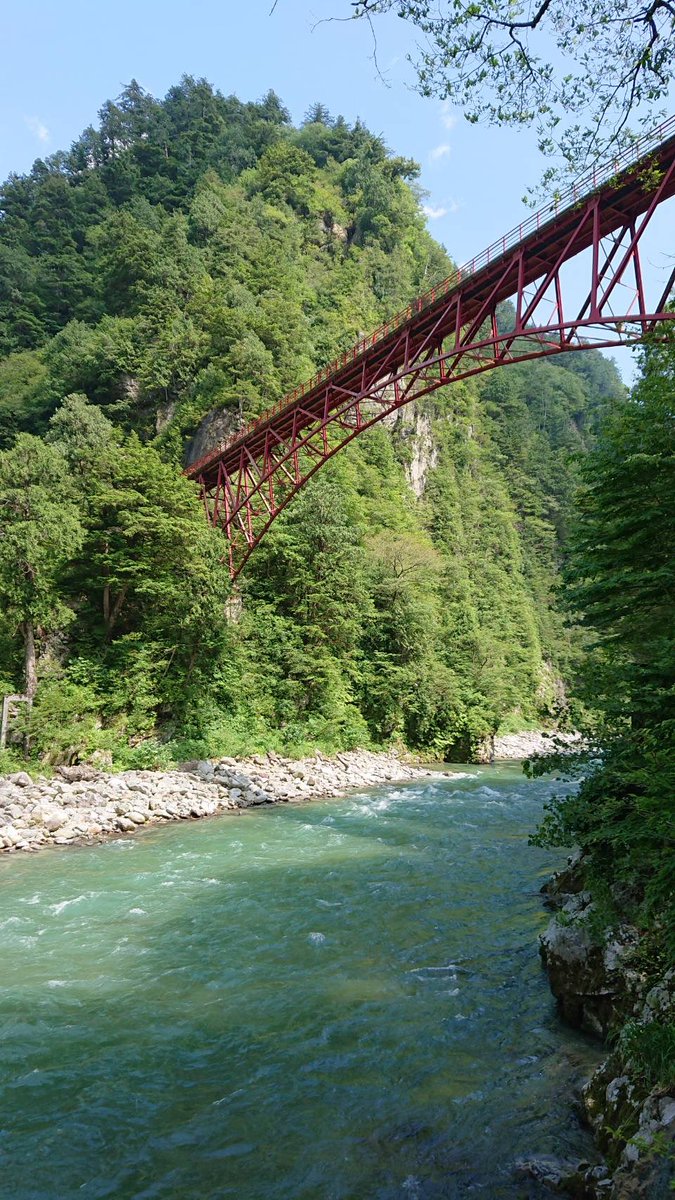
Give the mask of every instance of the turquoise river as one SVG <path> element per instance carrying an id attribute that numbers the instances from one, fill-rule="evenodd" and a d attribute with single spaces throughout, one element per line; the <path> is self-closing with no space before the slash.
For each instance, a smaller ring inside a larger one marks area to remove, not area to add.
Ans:
<path id="1" fill-rule="evenodd" d="M 261 809 L 241 815 L 167 825 L 102 844 L 0 859 L 0 1195 L 3 1200 L 209 1200 L 422 1200 L 473 1196 L 496 1200 L 550 1195 L 514 1176 L 513 1163 L 528 1156 L 583 1156 L 592 1152 L 572 1110 L 572 1085 L 598 1061 L 598 1050 L 559 1022 L 538 958 L 537 937 L 547 919 L 538 888 L 559 859 L 526 843 L 554 783 L 525 781 L 517 766 L 463 769 L 464 776 L 376 788 L 341 800 Z"/>

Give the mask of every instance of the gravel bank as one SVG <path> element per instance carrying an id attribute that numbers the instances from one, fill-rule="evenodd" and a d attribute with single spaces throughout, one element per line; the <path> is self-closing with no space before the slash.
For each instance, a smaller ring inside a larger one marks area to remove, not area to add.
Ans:
<path id="1" fill-rule="evenodd" d="M 127 833 L 146 825 L 175 820 L 238 813 L 253 806 L 283 802 L 300 802 L 322 797 L 341 796 L 349 790 L 436 774 L 430 770 L 404 764 L 396 755 L 351 751 L 328 758 L 319 754 L 300 761 L 289 760 L 272 753 L 240 761 L 229 758 L 213 761 L 189 763 L 174 771 L 130 771 L 109 775 L 86 766 L 60 767 L 53 779 L 33 779 L 24 772 L 0 778 L 0 852 L 35 850 L 50 845 L 65 845 Z"/>
<path id="2" fill-rule="evenodd" d="M 538 730 L 531 730 L 518 733 L 496 736 L 483 744 L 477 757 L 479 762 L 491 762 L 495 760 L 523 760 L 539 754 L 547 754 L 565 747 L 572 747 L 581 739 L 578 733 Z"/>

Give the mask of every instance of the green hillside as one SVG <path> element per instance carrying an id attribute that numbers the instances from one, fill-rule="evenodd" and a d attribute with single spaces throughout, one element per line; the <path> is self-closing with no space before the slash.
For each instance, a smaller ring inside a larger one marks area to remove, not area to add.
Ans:
<path id="1" fill-rule="evenodd" d="M 224 567 L 222 535 L 207 527 L 195 490 L 180 468 L 242 420 L 257 414 L 447 273 L 451 260 L 425 229 L 414 162 L 392 155 L 380 138 L 316 105 L 297 129 L 273 92 L 257 104 L 219 95 L 204 81 L 185 78 L 159 103 L 133 82 L 72 147 L 5 181 L 0 209 L 0 498 L 5 524 L 0 546 L 0 692 L 36 689 L 30 724 L 30 753 L 53 762 L 91 755 L 142 764 L 261 748 L 333 748 L 398 741 L 436 755 L 469 755 L 479 740 L 496 731 L 564 718 L 564 682 L 574 671 L 578 648 L 555 606 L 554 594 L 580 456 L 592 445 L 601 415 L 624 394 L 614 366 L 595 351 L 511 367 L 450 387 L 365 434 L 323 469 L 285 513 L 253 556 L 234 596 Z"/>

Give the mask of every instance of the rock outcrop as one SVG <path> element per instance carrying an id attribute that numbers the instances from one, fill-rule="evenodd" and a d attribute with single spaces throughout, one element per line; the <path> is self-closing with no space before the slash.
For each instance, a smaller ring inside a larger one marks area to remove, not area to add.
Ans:
<path id="1" fill-rule="evenodd" d="M 546 887 L 549 902 L 557 911 L 540 939 L 540 952 L 562 1015 L 575 1026 L 612 1043 L 630 1020 L 633 1029 L 641 1030 L 652 1023 L 675 1019 L 675 969 L 665 970 L 658 980 L 640 968 L 641 933 L 628 923 L 599 935 L 592 897 L 585 888 L 584 859 L 578 855 Z M 586 1200 L 667 1200 L 672 1197 L 675 1178 L 675 1069 L 668 1084 L 652 1087 L 621 1041 L 584 1087 L 581 1099 L 583 1114 L 608 1162 L 607 1172 L 594 1176 L 580 1164 L 572 1172 L 558 1164 L 558 1189 Z"/>
<path id="2" fill-rule="evenodd" d="M 225 441 L 242 426 L 242 419 L 238 410 L 229 408 L 212 410 L 203 418 L 187 448 L 185 456 L 185 466 L 189 466 L 211 451 L 216 449 L 220 442 Z"/>
<path id="3" fill-rule="evenodd" d="M 638 930 L 625 925 L 614 935 L 599 943 L 591 934 L 592 899 L 588 892 L 581 890 L 567 897 L 541 937 L 540 950 L 549 978 L 551 988 L 558 1002 L 562 1016 L 574 1026 L 604 1039 L 617 1030 L 632 1013 L 639 1000 L 643 979 L 640 973 L 631 968 L 630 962 L 639 940 Z"/>

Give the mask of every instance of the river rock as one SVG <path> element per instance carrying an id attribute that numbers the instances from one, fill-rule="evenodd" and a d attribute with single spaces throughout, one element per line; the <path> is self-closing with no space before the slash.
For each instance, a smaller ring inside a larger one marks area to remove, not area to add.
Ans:
<path id="1" fill-rule="evenodd" d="M 43 823 L 45 830 L 50 833 L 54 833 L 64 826 L 64 816 L 61 814 L 56 814 L 46 817 Z"/>
<path id="2" fill-rule="evenodd" d="M 63 767 L 52 780 L 41 777 L 34 782 L 25 771 L 0 780 L 0 850 L 28 849 L 47 844 L 65 845 L 75 841 L 122 832 L 128 833 L 147 823 L 232 813 L 258 805 L 280 802 L 306 802 L 316 797 L 338 796 L 353 788 L 416 777 L 421 770 L 402 762 L 396 755 L 357 751 L 343 752 L 332 761 L 320 754 L 296 762 L 273 752 L 240 761 L 226 757 L 214 762 L 204 760 L 181 764 L 175 771 L 128 771 L 113 775 L 91 766 Z"/>
<path id="3" fill-rule="evenodd" d="M 601 1165 L 592 1167 L 588 1162 L 576 1163 L 551 1157 L 542 1157 L 516 1161 L 514 1168 L 516 1178 L 529 1178 L 537 1181 L 551 1192 L 582 1200 L 591 1200 L 598 1195 L 597 1185 L 606 1181 L 608 1174 L 607 1168 Z"/>
<path id="4" fill-rule="evenodd" d="M 8 781 L 21 788 L 31 787 L 33 783 L 31 776 L 25 772 L 18 772 L 8 777 Z"/>
<path id="5" fill-rule="evenodd" d="M 90 764 L 77 764 L 69 766 L 64 765 L 56 767 L 55 772 L 64 779 L 71 782 L 82 781 L 93 781 L 100 778 L 100 771 Z"/>

